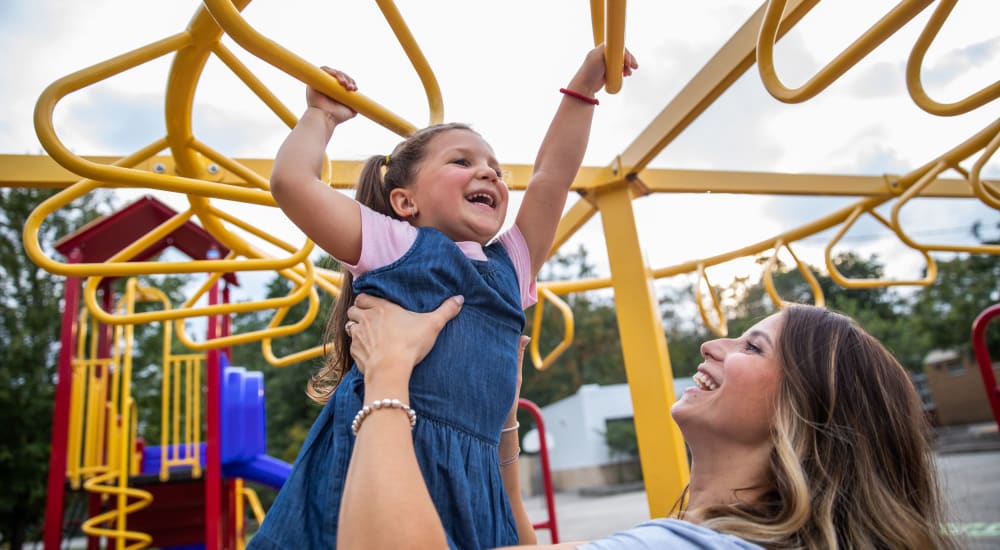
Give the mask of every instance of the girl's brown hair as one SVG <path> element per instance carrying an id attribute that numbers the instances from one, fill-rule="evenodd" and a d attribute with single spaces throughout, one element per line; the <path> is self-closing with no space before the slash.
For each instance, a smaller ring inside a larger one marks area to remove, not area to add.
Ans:
<path id="1" fill-rule="evenodd" d="M 355 199 L 372 210 L 396 219 L 402 219 L 391 206 L 389 195 L 393 189 L 408 187 L 415 179 L 421 162 L 425 156 L 427 147 L 434 137 L 446 131 L 457 130 L 473 131 L 468 125 L 457 123 L 436 124 L 420 130 L 397 145 L 389 156 L 379 155 L 370 157 L 364 165 L 357 185 Z M 350 339 L 346 332 L 347 311 L 354 301 L 353 276 L 344 271 L 340 294 L 328 319 L 323 338 L 325 355 L 323 365 L 313 376 L 307 386 L 307 396 L 320 403 L 326 403 L 342 377 L 352 364 L 350 353 Z"/>
<path id="2" fill-rule="evenodd" d="M 956 548 L 955 543 L 942 533 L 944 513 L 933 457 L 931 432 L 918 395 L 905 369 L 880 342 L 847 317 L 819 307 L 794 305 L 782 311 L 784 327 L 776 345 L 782 372 L 772 433 L 773 448 L 769 465 L 774 488 L 756 503 L 714 507 L 706 511 L 704 526 L 739 536 L 769 548 L 840 549 Z"/>

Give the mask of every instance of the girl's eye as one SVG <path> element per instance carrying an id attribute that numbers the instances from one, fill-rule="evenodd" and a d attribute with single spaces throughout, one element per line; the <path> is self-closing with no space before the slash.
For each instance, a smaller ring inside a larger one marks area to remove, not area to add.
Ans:
<path id="1" fill-rule="evenodd" d="M 452 161 L 453 164 L 455 164 L 466 167 L 470 165 L 469 161 L 463 158 L 459 158 Z"/>
<path id="2" fill-rule="evenodd" d="M 494 170 L 496 174 L 499 179 L 503 179 L 504 178 L 504 174 L 503 171 L 498 168 L 495 168 Z"/>
<path id="3" fill-rule="evenodd" d="M 758 354 L 762 351 L 760 348 L 749 341 L 748 340 L 745 344 L 745 351 L 752 353 Z"/>

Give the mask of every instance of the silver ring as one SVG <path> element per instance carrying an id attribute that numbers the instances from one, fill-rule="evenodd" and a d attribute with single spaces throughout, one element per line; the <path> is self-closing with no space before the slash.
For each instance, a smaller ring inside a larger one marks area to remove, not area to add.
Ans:
<path id="1" fill-rule="evenodd" d="M 346 322 L 345 327 L 345 331 L 348 336 L 351 336 L 351 331 L 353 327 L 353 326 L 357 324 L 357 322 L 352 320 L 350 320 Z"/>

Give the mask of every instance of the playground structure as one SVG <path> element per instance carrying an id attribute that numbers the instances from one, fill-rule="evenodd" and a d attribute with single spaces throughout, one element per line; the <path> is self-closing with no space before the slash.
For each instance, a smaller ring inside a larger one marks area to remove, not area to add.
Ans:
<path id="1" fill-rule="evenodd" d="M 272 340 L 300 331 L 316 320 L 320 292 L 336 297 L 339 275 L 312 265 L 312 242 L 297 246 L 284 242 L 211 201 L 221 200 L 274 207 L 267 185 L 270 160 L 233 159 L 195 137 L 191 123 L 195 92 L 208 57 L 220 59 L 285 125 L 294 126 L 295 116 L 220 38 L 227 35 L 248 53 L 346 103 L 389 131 L 403 136 L 418 128 L 362 94 L 347 94 L 316 66 L 258 32 L 240 13 L 249 0 L 204 0 L 186 30 L 61 78 L 43 91 L 35 110 L 35 129 L 50 158 L 68 172 L 54 172 L 46 159 L 0 159 L 51 176 L 29 178 L 33 183 L 65 188 L 35 210 L 24 229 L 25 248 L 35 264 L 68 278 L 68 290 L 82 283 L 83 312 L 67 290 L 56 406 L 53 449 L 69 448 L 69 454 L 52 453 L 45 538 L 46 548 L 57 548 L 65 483 L 91 484 L 117 499 L 114 516 L 92 522 L 116 525 L 96 533 L 116 541 L 117 547 L 139 548 L 150 541 L 135 526 L 148 495 L 129 484 L 135 450 L 126 353 L 114 354 L 134 325 L 145 323 L 178 324 L 177 337 L 204 361 L 206 394 L 204 540 L 207 548 L 237 547 L 238 499 L 223 498 L 243 491 L 223 473 L 222 411 L 224 349 L 256 341 L 269 364 L 279 367 L 319 356 L 320 345 L 278 358 L 271 349 Z M 672 374 L 653 281 L 691 272 L 699 277 L 695 301 L 708 328 L 725 335 L 725 312 L 708 279 L 707 269 L 741 258 L 772 253 L 764 272 L 764 284 L 777 308 L 783 303 L 770 281 L 779 252 L 790 254 L 821 305 L 823 298 L 814 277 L 792 248 L 797 242 L 834 229 L 826 248 L 826 266 L 835 282 L 849 288 L 933 284 L 936 272 L 933 252 L 1000 253 L 1000 246 L 929 245 L 915 241 L 900 223 L 900 208 L 920 197 L 953 197 L 973 199 L 1000 210 L 1000 185 L 983 178 L 984 168 L 1000 146 L 1000 119 L 906 174 L 886 177 L 729 173 L 722 179 L 717 173 L 649 168 L 649 163 L 756 62 L 767 91 L 782 102 L 802 102 L 814 97 L 934 2 L 905 0 L 801 87 L 791 90 L 780 81 L 773 60 L 774 43 L 819 3 L 815 0 L 767 1 L 607 167 L 583 167 L 572 187 L 579 195 L 560 223 L 553 253 L 598 212 L 603 226 L 612 277 L 539 283 L 539 317 L 549 301 L 566 319 L 563 343 L 544 354 L 534 336 L 529 354 L 537 367 L 546 369 L 572 341 L 572 317 L 561 295 L 605 288 L 614 290 L 625 367 L 632 393 L 640 452 L 651 514 L 664 514 L 687 481 L 687 463 L 681 436 L 668 415 L 673 398 Z M 663 267 L 648 266 L 642 254 L 633 206 L 634 199 L 650 194 L 709 191 L 722 193 L 858 196 L 854 203 L 801 226 L 721 254 Z M 166 135 L 120 159 L 95 159 L 78 156 L 60 138 L 52 121 L 56 105 L 68 95 L 166 55 L 173 55 L 165 102 Z M 68 250 L 66 262 L 48 256 L 39 243 L 39 229 L 49 215 L 99 187 L 126 187 L 185 194 L 191 207 L 126 238 L 101 258 L 86 259 Z M 873 218 L 926 260 L 926 276 L 912 280 L 854 280 L 841 275 L 832 261 L 833 249 L 864 215 Z M 956 2 L 939 0 L 907 62 L 906 81 L 913 102 L 928 113 L 949 117 L 978 109 L 1000 97 L 1000 81 L 947 105 L 929 98 L 920 79 L 923 59 Z M 113 433 L 86 433 L 69 427 L 71 412 L 89 386 L 69 385 L 80 362 L 93 361 L 92 371 L 113 372 L 117 382 L 90 391 L 112 392 L 121 424 Z M 204 286 L 183 305 L 164 304 L 160 310 L 135 313 L 131 306 L 140 298 L 158 300 L 157 291 L 126 284 L 129 293 L 119 306 L 105 290 L 108 279 L 166 273 L 210 273 Z M 390 0 L 378 0 L 378 6 L 423 83 L 431 123 L 443 121 L 443 100 L 435 76 L 399 11 Z M 274 271 L 293 283 L 287 297 L 236 303 L 219 297 L 218 281 L 245 271 Z M 625 39 L 626 1 L 591 0 L 594 43 L 606 42 L 610 66 L 620 65 Z M 179 229 L 197 227 L 213 245 L 184 262 L 150 261 L 156 243 L 171 239 Z M 252 333 L 230 334 L 227 320 L 233 315 L 261 310 L 275 311 L 269 327 Z M 76 471 L 67 456 L 96 456 L 95 444 L 116 451 L 115 476 L 82 463 Z M 348 190 L 356 180 L 360 163 L 333 161 L 325 176 L 332 186 Z M 197 342 L 183 334 L 183 319 L 208 318 L 208 338 Z M 529 180 L 530 166 L 505 166 L 513 175 L 513 192 Z M 159 449 L 180 445 L 196 454 L 200 436 L 193 427 L 184 442 L 170 441 Z M 284 323 L 289 308 L 305 301 L 309 307 L 303 318 Z M 246 234 L 288 253 L 275 258 L 245 238 Z M 616 93 L 622 82 L 609 73 L 608 92 Z M 89 353 L 83 344 L 87 325 L 94 343 Z M 173 418 L 194 418 L 198 400 L 192 399 L 190 412 Z M 25 186 L 24 181 L 3 180 L 6 186 Z M 208 306 L 194 305 L 207 294 Z M 950 170 L 960 177 L 943 179 Z"/>

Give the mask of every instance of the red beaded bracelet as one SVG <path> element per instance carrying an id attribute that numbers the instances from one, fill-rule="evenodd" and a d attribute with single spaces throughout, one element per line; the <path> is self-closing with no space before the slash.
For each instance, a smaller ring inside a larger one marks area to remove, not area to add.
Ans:
<path id="1" fill-rule="evenodd" d="M 566 88 L 560 88 L 560 92 L 564 94 L 582 101 L 592 105 L 599 105 L 599 100 L 595 98 L 587 96 Z"/>

